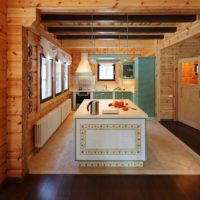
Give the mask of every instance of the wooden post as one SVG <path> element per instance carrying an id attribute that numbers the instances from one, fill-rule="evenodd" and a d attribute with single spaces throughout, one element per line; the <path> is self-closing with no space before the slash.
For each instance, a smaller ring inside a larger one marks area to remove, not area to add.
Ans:
<path id="1" fill-rule="evenodd" d="M 159 122 L 160 118 L 160 52 L 157 48 L 156 55 L 156 118 Z"/>
<path id="2" fill-rule="evenodd" d="M 25 88 L 24 90 L 23 79 L 26 77 L 23 77 L 24 71 L 24 57 L 23 53 L 28 51 L 23 51 L 24 47 L 22 42 L 26 40 L 26 34 L 24 31 L 23 27 L 31 26 L 36 19 L 36 8 L 8 8 L 7 10 L 8 32 L 7 30 L 8 35 L 7 39 L 8 45 L 7 56 L 8 54 L 8 66 L 7 73 L 8 77 L 7 82 L 7 140 L 8 147 L 7 168 L 8 177 L 21 177 L 25 174 L 27 170 L 27 166 L 25 156 L 25 134 L 27 118 L 26 113 Z"/>
<path id="3" fill-rule="evenodd" d="M 7 77 L 6 72 L 7 65 L 6 58 L 6 51 L 7 47 L 6 36 L 7 27 L 6 22 L 6 1 L 0 1 L 0 49 L 0 184 L 5 180 L 6 176 L 6 153 L 7 149 L 6 140 L 6 86 L 6 81 Z"/>

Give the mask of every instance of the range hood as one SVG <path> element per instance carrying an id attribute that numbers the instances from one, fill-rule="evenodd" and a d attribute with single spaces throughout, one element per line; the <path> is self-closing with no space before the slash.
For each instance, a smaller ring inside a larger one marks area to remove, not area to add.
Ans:
<path id="1" fill-rule="evenodd" d="M 88 57 L 88 53 L 81 53 L 81 60 L 76 71 L 76 75 L 93 75 L 90 64 L 89 65 Z"/>

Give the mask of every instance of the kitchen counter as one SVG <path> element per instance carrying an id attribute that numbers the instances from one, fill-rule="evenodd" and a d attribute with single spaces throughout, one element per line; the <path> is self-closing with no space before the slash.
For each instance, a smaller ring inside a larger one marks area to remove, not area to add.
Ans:
<path id="1" fill-rule="evenodd" d="M 134 94 L 134 90 L 117 90 L 109 89 L 105 90 L 103 89 L 99 90 L 95 89 L 86 89 L 82 90 L 78 89 L 72 89 L 69 91 L 74 92 L 133 92 Z"/>
<path id="2" fill-rule="evenodd" d="M 72 107 L 73 111 L 74 109 L 75 111 L 78 106 L 77 101 L 77 95 L 81 95 L 87 92 L 90 97 L 90 99 L 129 99 L 134 102 L 134 92 L 130 90 L 96 90 L 92 89 L 84 90 L 80 90 L 73 88 L 75 89 L 71 89 L 72 99 Z"/>
<path id="3" fill-rule="evenodd" d="M 125 102 L 123 103 L 128 103 L 128 107 L 136 108 L 136 110 L 130 109 L 127 111 L 123 111 L 123 109 L 121 108 L 110 107 L 107 105 L 113 101 L 114 100 L 99 100 L 99 115 L 93 115 L 91 116 L 89 112 L 88 112 L 86 108 L 88 103 L 92 100 L 84 100 L 77 110 L 75 114 L 75 118 L 86 118 L 90 117 L 95 118 L 107 118 L 108 116 L 111 118 L 148 118 L 147 114 L 134 104 L 129 100 L 128 99 L 122 100 Z M 102 111 L 104 110 L 119 110 L 119 113 L 117 114 L 103 114 Z M 121 99 L 117 100 L 120 101 L 121 101 Z"/>
<path id="4" fill-rule="evenodd" d="M 108 104 L 112 102 L 112 100 L 99 100 L 100 103 L 99 108 L 99 115 L 91 115 L 87 110 L 87 105 L 91 100 L 84 100 L 78 109 L 75 114 L 75 136 L 76 160 L 81 167 L 143 167 L 143 163 L 146 159 L 146 124 L 147 114 L 140 109 L 136 106 L 129 100 L 123 100 L 128 103 L 130 107 L 136 108 L 136 110 L 132 110 L 124 111 L 120 108 L 118 114 L 102 114 L 103 109 L 119 109 L 115 108 L 108 107 Z"/>

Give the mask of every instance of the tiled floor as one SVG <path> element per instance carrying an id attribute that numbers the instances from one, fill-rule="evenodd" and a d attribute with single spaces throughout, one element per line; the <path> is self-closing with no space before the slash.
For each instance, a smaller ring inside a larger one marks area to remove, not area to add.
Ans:
<path id="1" fill-rule="evenodd" d="M 30 159 L 29 164 L 30 173 L 33 174 L 200 174 L 200 157 L 171 133 L 157 121 L 148 121 L 147 126 L 147 160 L 144 165 L 144 168 L 139 169 L 129 168 L 84 168 L 79 168 L 78 164 L 75 160 L 74 131 L 74 127 L 73 112 L 60 128 L 48 142 L 41 151 L 37 153 Z"/>

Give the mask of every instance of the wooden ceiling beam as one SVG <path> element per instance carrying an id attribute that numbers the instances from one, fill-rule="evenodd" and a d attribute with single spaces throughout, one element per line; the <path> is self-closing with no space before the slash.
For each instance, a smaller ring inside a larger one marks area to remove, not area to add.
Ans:
<path id="1" fill-rule="evenodd" d="M 61 33 L 64 34 L 65 34 L 84 33 L 89 35 L 92 33 L 172 33 L 177 31 L 177 28 L 175 27 L 127 27 L 129 28 L 125 27 L 49 27 L 48 30 L 49 32 L 57 34 Z"/>
<path id="2" fill-rule="evenodd" d="M 193 23 L 182 29 L 181 29 L 175 33 L 174 33 L 164 40 L 158 42 L 158 49 L 163 49 L 174 45 L 178 43 L 186 40 L 190 38 L 196 37 L 200 37 L 200 19 Z"/>
<path id="3" fill-rule="evenodd" d="M 100 40 L 125 40 L 130 39 L 128 40 L 135 39 L 152 39 L 156 40 L 160 39 L 164 39 L 164 35 L 128 35 L 128 38 L 127 35 L 56 35 L 57 39 L 66 40 L 74 40 L 79 39 L 77 40 L 84 39 L 89 39 L 93 40 L 91 39 Z"/>
<path id="4" fill-rule="evenodd" d="M 41 23 L 47 27 L 92 27 L 90 26 L 97 27 L 127 27 L 127 23 L 125 22 L 110 22 L 106 23 L 94 22 L 95 23 L 89 22 L 43 22 Z M 133 22 L 129 22 L 128 25 L 128 27 L 154 27 L 158 26 L 163 27 L 176 27 L 182 23 L 170 23 L 152 22 L 137 22 L 139 23 Z M 183 23 L 185 24 L 187 24 L 188 23 Z"/>
<path id="5" fill-rule="evenodd" d="M 71 21 L 80 22 L 106 22 L 156 22 L 173 23 L 177 23 L 177 22 L 181 23 L 188 22 L 192 22 L 196 20 L 197 19 L 196 15 L 104 15 L 106 14 L 98 15 L 76 15 L 56 14 L 42 14 L 41 17 L 42 22 L 73 22 Z"/>

